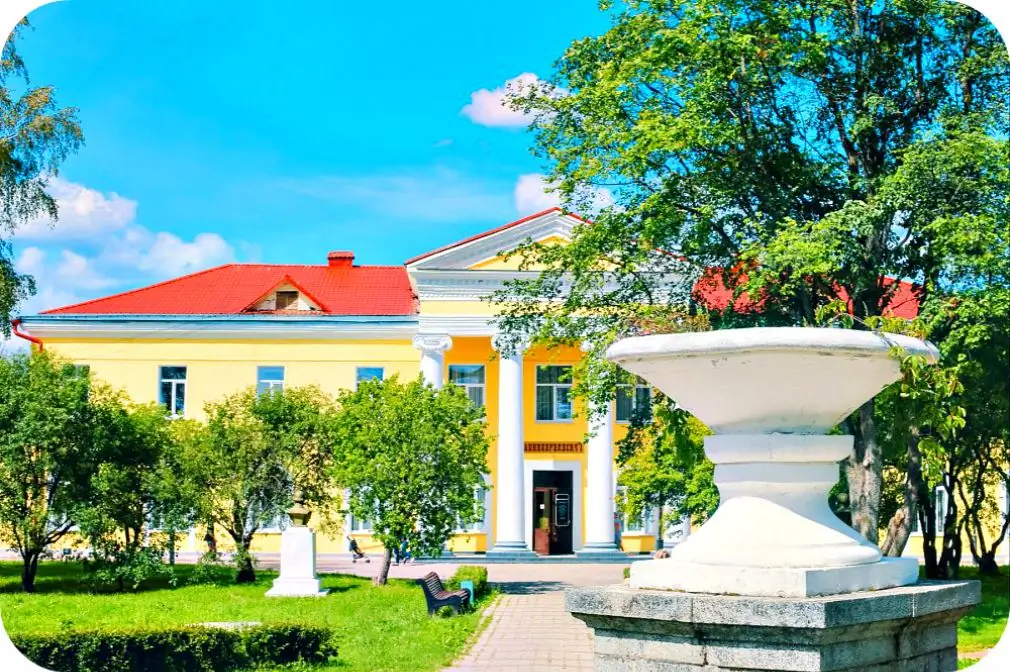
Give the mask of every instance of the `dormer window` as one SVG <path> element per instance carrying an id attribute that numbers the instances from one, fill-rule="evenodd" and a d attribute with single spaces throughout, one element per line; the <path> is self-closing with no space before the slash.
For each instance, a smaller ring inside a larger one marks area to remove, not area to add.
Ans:
<path id="1" fill-rule="evenodd" d="M 298 310 L 299 291 L 280 290 L 276 292 L 275 307 L 276 310 Z"/>

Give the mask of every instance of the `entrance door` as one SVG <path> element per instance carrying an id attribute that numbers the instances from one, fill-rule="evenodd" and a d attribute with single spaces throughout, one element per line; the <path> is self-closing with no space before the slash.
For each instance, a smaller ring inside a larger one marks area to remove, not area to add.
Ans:
<path id="1" fill-rule="evenodd" d="M 540 555 L 572 554 L 572 475 L 570 471 L 534 471 L 533 511 L 533 550 Z"/>

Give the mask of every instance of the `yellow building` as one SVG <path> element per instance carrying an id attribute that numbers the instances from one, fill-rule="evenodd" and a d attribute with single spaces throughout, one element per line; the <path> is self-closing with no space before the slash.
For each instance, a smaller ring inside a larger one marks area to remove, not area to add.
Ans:
<path id="1" fill-rule="evenodd" d="M 614 502 L 616 482 L 615 447 L 635 404 L 648 403 L 648 395 L 625 389 L 590 436 L 584 415 L 570 397 L 570 370 L 582 354 L 576 348 L 532 349 L 519 353 L 497 353 L 493 306 L 484 298 L 509 280 L 526 275 L 502 255 L 528 240 L 565 242 L 581 220 L 554 208 L 408 260 L 404 266 L 356 266 L 352 252 L 332 252 L 317 266 L 230 264 L 143 288 L 22 318 L 21 328 L 49 349 L 90 369 L 98 377 L 127 392 L 136 402 L 161 402 L 175 415 L 201 419 L 205 403 L 254 384 L 261 388 L 315 384 L 330 394 L 368 377 L 417 377 L 418 372 L 435 387 L 448 383 L 464 386 L 475 402 L 485 405 L 491 445 L 488 460 L 485 521 L 458 532 L 449 547 L 457 553 L 613 555 L 618 534 L 623 551 L 644 552 L 656 548 L 656 515 L 630 524 L 616 520 Z M 347 520 L 344 529 L 369 550 L 368 521 Z M 279 528 L 258 532 L 255 550 L 277 550 Z M 343 552 L 342 536 L 319 539 L 319 552 Z M 201 541 L 192 533 L 183 550 L 198 550 Z M 689 532 L 685 524 L 672 533 L 673 537 Z"/>

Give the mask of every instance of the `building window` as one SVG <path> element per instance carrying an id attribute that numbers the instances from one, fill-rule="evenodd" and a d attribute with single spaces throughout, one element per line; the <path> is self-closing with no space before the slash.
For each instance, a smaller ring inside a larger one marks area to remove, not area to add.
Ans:
<path id="1" fill-rule="evenodd" d="M 297 310 L 298 308 L 299 292 L 290 290 L 278 290 L 275 295 L 275 310 Z"/>
<path id="2" fill-rule="evenodd" d="M 356 386 L 359 386 L 361 382 L 372 380 L 383 380 L 384 371 L 383 367 L 358 367 L 356 370 Z"/>
<path id="3" fill-rule="evenodd" d="M 947 505 L 947 492 L 943 486 L 936 486 L 934 493 L 935 517 L 935 530 L 937 536 L 942 536 L 944 532 L 944 523 L 946 515 Z"/>
<path id="4" fill-rule="evenodd" d="M 536 421 L 571 421 L 572 415 L 571 389 L 572 385 L 571 366 L 539 365 L 536 369 Z"/>
<path id="5" fill-rule="evenodd" d="M 175 418 L 184 416 L 186 397 L 186 384 L 187 366 L 161 366 L 160 371 L 159 401 L 168 411 L 170 417 Z"/>
<path id="6" fill-rule="evenodd" d="M 257 370 L 257 393 L 261 395 L 283 390 L 285 370 L 283 366 L 260 366 Z"/>
<path id="7" fill-rule="evenodd" d="M 651 419 L 651 387 L 636 377 L 632 382 L 618 385 L 616 395 L 616 422 L 629 423 L 633 418 L 640 417 L 644 420 Z"/>
<path id="8" fill-rule="evenodd" d="M 350 515 L 349 530 L 353 533 L 368 533 L 372 531 L 372 526 L 371 521 Z"/>
<path id="9" fill-rule="evenodd" d="M 449 383 L 462 387 L 475 406 L 482 408 L 485 404 L 485 367 L 481 365 L 449 365 Z"/>
<path id="10" fill-rule="evenodd" d="M 649 515 L 649 510 L 644 510 L 640 516 L 636 517 L 632 517 L 625 515 L 621 516 L 621 534 L 645 534 L 648 523 Z M 622 503 L 626 496 L 626 488 L 623 486 L 618 486 L 618 498 Z"/>
<path id="11" fill-rule="evenodd" d="M 483 516 L 481 520 L 467 524 L 459 523 L 457 531 L 462 532 L 482 533 L 487 531 L 487 521 L 489 509 L 488 490 L 485 486 L 479 486 L 475 491 L 475 500 L 481 503 L 483 512 Z"/>

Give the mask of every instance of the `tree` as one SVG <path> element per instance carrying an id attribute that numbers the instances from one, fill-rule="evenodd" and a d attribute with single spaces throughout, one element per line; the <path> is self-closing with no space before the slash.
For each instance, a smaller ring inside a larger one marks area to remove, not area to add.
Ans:
<path id="1" fill-rule="evenodd" d="M 22 19 L 0 53 L 0 333 L 10 336 L 10 315 L 17 303 L 35 293 L 34 279 L 15 270 L 12 255 L 13 249 L 7 236 L 14 234 L 19 227 L 39 216 L 46 216 L 54 220 L 58 217 L 57 203 L 46 190 L 48 178 L 57 175 L 60 164 L 83 144 L 83 135 L 77 119 L 76 108 L 59 108 L 52 86 L 31 87 L 26 66 L 14 47 L 18 38 L 29 25 L 27 19 Z"/>
<path id="2" fill-rule="evenodd" d="M 330 402 L 319 391 L 290 389 L 258 396 L 255 389 L 248 389 L 206 406 L 207 424 L 203 426 L 191 424 L 180 430 L 188 446 L 184 458 L 190 472 L 205 494 L 200 518 L 225 530 L 236 546 L 237 582 L 254 582 L 255 574 L 250 548 L 255 533 L 268 522 L 280 518 L 291 504 L 296 488 L 303 490 L 310 500 L 320 505 L 323 499 L 320 475 L 327 473 L 329 444 L 326 432 Z"/>
<path id="3" fill-rule="evenodd" d="M 155 404 L 131 405 L 120 395 L 110 395 L 96 407 L 96 429 L 101 462 L 91 480 L 89 500 L 76 510 L 74 516 L 83 535 L 89 539 L 93 556 L 88 568 L 101 583 L 114 583 L 122 591 L 128 581 L 133 589 L 150 576 L 164 571 L 162 559 L 167 545 L 174 551 L 174 531 L 191 525 L 198 494 L 183 474 L 178 445 L 163 407 Z M 168 530 L 167 539 L 151 538 L 153 528 Z"/>
<path id="4" fill-rule="evenodd" d="M 623 496 L 618 499 L 619 509 L 630 518 L 640 518 L 647 511 L 660 511 L 659 536 L 661 539 L 668 526 L 684 519 L 700 524 L 713 514 L 719 502 L 719 493 L 713 481 L 714 466 L 706 457 L 703 450 L 704 438 L 710 432 L 701 422 L 663 396 L 656 394 L 650 418 L 642 414 L 633 415 L 628 432 L 618 445 L 619 483 L 624 489 Z"/>
<path id="5" fill-rule="evenodd" d="M 435 555 L 458 526 L 483 519 L 483 504 L 474 496 L 484 483 L 488 445 L 483 409 L 476 407 L 462 390 L 452 385 L 438 391 L 418 379 L 404 384 L 395 379 L 362 382 L 356 391 L 344 391 L 338 398 L 339 407 L 334 420 L 334 442 L 333 481 L 347 491 L 347 510 L 356 517 L 371 521 L 373 534 L 385 547 L 384 562 L 375 582 L 385 585 L 394 548 L 405 542 L 417 555 Z"/>
<path id="6" fill-rule="evenodd" d="M 1007 219 L 1008 89 L 1010 78 L 1006 49 L 996 29 L 973 9 L 939 0 L 632 0 L 623 4 L 606 34 L 575 41 L 560 59 L 550 80 L 509 93 L 512 106 L 533 115 L 534 152 L 545 160 L 549 179 L 570 209 L 589 213 L 598 190 L 609 189 L 614 204 L 597 212 L 591 225 L 576 227 L 570 245 L 527 245 L 519 251 L 527 268 L 545 268 L 535 280 L 515 282 L 498 296 L 505 331 L 547 342 L 576 341 L 601 332 L 612 337 L 640 333 L 640 321 L 659 313 L 672 325 L 681 325 L 689 294 L 699 279 L 734 293 L 725 315 L 712 320 L 718 326 L 753 324 L 814 324 L 818 308 L 843 300 L 860 328 L 910 299 L 923 304 L 957 282 L 976 282 L 980 275 L 958 279 L 950 275 L 959 245 L 988 238 Z M 852 525 L 872 542 L 878 538 L 883 459 L 872 400 L 844 424 L 856 441 L 846 469 Z M 710 302 L 695 302 L 695 310 L 711 310 Z"/>
<path id="7" fill-rule="evenodd" d="M 94 385 L 86 372 L 47 353 L 0 358 L 0 536 L 19 552 L 22 559 L 22 589 L 34 593 L 38 561 L 45 550 L 65 536 L 73 525 L 72 514 L 79 504 L 88 499 L 91 480 L 98 468 L 99 452 L 94 429 L 96 415 L 93 400 L 108 393 Z"/>

